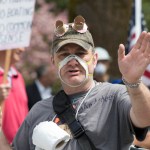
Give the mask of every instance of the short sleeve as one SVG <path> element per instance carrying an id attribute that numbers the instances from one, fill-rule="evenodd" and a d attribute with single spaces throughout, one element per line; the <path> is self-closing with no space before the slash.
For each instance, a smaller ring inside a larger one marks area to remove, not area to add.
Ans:
<path id="1" fill-rule="evenodd" d="M 27 120 L 25 120 L 20 128 L 17 133 L 13 141 L 12 145 L 12 149 L 15 150 L 29 150 L 30 149 L 29 138 L 29 126 L 27 122 Z"/>

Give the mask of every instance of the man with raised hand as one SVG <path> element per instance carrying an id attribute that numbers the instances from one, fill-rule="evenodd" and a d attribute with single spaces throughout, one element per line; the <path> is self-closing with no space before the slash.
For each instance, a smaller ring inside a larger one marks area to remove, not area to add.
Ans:
<path id="1" fill-rule="evenodd" d="M 88 29 L 84 19 L 82 16 L 77 16 L 73 23 L 65 24 L 61 21 L 56 21 L 56 27 L 52 50 L 52 60 L 57 69 L 59 77 L 61 81 L 63 89 L 55 96 L 35 104 L 22 125 L 13 142 L 12 148 L 16 150 L 31 150 L 36 149 L 40 150 L 57 149 L 58 147 L 63 150 L 128 150 L 133 141 L 133 134 L 140 140 L 144 139 L 148 130 L 147 126 L 150 126 L 150 93 L 146 86 L 142 83 L 140 79 L 150 61 L 150 33 L 142 32 L 137 42 L 128 55 L 125 55 L 125 49 L 123 44 L 119 44 L 118 57 L 118 62 L 120 71 L 125 85 L 105 83 L 100 83 L 93 80 L 93 75 L 94 69 L 97 63 L 98 56 L 94 49 L 94 44 L 92 36 Z M 65 137 L 60 137 L 60 136 L 56 129 L 56 123 L 60 129 L 63 125 L 63 128 L 68 135 L 64 133 Z M 70 140 L 67 139 L 69 134 Z M 51 130 L 55 127 L 55 130 Z"/>

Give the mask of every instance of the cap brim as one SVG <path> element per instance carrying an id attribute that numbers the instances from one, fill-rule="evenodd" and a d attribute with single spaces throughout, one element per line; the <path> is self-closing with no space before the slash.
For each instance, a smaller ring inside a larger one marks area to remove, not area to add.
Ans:
<path id="1" fill-rule="evenodd" d="M 60 41 L 58 45 L 57 43 L 57 47 L 56 45 L 54 50 L 53 48 L 53 52 L 58 52 L 61 47 L 67 44 L 73 43 L 78 45 L 85 49 L 85 50 L 89 50 L 92 46 L 86 42 L 83 41 L 78 39 L 66 39 L 68 40 L 63 40 L 61 43 Z"/>

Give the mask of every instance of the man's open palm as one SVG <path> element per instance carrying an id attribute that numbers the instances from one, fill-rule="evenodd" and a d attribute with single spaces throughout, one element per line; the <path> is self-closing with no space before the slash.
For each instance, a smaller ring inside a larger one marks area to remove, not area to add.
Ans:
<path id="1" fill-rule="evenodd" d="M 121 44 L 119 45 L 118 56 L 118 63 L 120 71 L 122 74 L 122 75 L 128 82 L 133 83 L 137 82 L 140 79 L 144 72 L 146 68 L 150 62 L 150 33 L 148 33 L 144 31 L 145 32 L 142 32 L 138 40 L 134 46 L 131 50 L 126 56 L 125 53 L 125 48 L 123 44 Z"/>

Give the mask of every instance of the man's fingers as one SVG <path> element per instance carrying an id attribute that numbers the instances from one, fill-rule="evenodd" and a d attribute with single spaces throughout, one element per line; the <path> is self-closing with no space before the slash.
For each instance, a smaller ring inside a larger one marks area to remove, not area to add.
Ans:
<path id="1" fill-rule="evenodd" d="M 145 41 L 143 41 L 143 45 L 142 43 L 143 47 L 143 50 L 144 54 L 146 57 L 150 57 L 150 32 L 146 34 L 148 35 L 145 37 Z M 144 50 L 144 48 L 145 48 L 145 49 Z"/>
<path id="2" fill-rule="evenodd" d="M 11 88 L 10 84 L 1 84 L 0 87 L 0 104 L 8 97 L 10 88 Z"/>
<path id="3" fill-rule="evenodd" d="M 6 84 L 1 84 L 0 87 L 2 89 L 10 89 L 11 87 L 12 86 L 8 83 Z"/>
<path id="4" fill-rule="evenodd" d="M 118 54 L 118 61 L 122 60 L 124 58 L 125 54 L 125 48 L 123 44 L 121 44 L 119 45 Z"/>
<path id="5" fill-rule="evenodd" d="M 134 49 L 140 49 L 141 46 L 145 36 L 146 36 L 147 32 L 145 31 L 143 31 L 137 41 L 133 48 Z"/>

